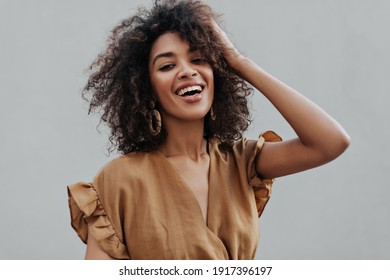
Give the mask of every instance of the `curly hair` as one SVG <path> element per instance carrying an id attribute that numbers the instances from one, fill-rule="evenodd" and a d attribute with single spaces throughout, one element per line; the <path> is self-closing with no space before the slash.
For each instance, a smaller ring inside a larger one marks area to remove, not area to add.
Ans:
<path id="1" fill-rule="evenodd" d="M 191 48 L 199 50 L 211 66 L 214 74 L 214 98 L 212 108 L 217 118 L 211 118 L 210 111 L 205 118 L 205 138 L 216 137 L 224 144 L 230 145 L 236 140 L 241 138 L 251 121 L 246 97 L 252 93 L 252 88 L 231 69 L 223 56 L 223 50 L 224 46 L 207 23 L 211 18 L 216 19 L 216 15 L 209 6 L 199 1 L 187 0 L 172 0 L 160 1 L 156 0 L 152 9 L 139 8 L 137 14 L 121 21 L 111 32 L 106 50 L 101 53 L 88 69 L 92 72 L 83 91 L 83 97 L 89 101 L 89 112 L 98 110 L 102 112 L 100 123 L 106 123 L 111 130 L 109 151 L 117 150 L 124 154 L 136 151 L 146 152 L 155 150 L 165 141 L 167 133 L 163 123 L 161 131 L 157 136 L 149 130 L 148 123 L 152 121 L 152 113 L 153 109 L 150 104 L 154 102 L 156 98 L 153 93 L 148 71 L 148 61 L 151 48 L 155 40 L 161 35 L 167 32 L 177 32 L 180 37 L 188 42 Z"/>

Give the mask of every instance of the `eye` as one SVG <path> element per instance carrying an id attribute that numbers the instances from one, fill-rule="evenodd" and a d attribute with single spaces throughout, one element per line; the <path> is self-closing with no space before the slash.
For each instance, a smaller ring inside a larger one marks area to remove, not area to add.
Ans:
<path id="1" fill-rule="evenodd" d="M 176 65 L 174 64 L 166 64 L 162 66 L 158 69 L 161 71 L 168 71 L 174 67 Z"/>
<path id="2" fill-rule="evenodd" d="M 207 63 L 207 62 L 204 58 L 200 57 L 196 57 L 198 58 L 194 58 L 192 61 L 192 63 L 196 64 L 200 64 Z"/>

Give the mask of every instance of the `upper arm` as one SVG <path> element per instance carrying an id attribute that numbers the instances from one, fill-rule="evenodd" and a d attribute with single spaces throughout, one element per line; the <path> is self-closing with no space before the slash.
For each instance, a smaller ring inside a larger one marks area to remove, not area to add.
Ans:
<path id="1" fill-rule="evenodd" d="M 112 260 L 113 258 L 100 248 L 98 242 L 95 237 L 91 234 L 89 230 L 88 229 L 87 245 L 85 257 L 86 260 Z"/>
<path id="2" fill-rule="evenodd" d="M 298 138 L 293 139 L 281 142 L 268 142 L 264 143 L 262 148 L 256 159 L 256 171 L 262 178 L 267 179 L 275 178 L 299 172 L 316 167 L 334 159 L 325 154 L 320 152 L 316 149 L 305 146 Z"/>

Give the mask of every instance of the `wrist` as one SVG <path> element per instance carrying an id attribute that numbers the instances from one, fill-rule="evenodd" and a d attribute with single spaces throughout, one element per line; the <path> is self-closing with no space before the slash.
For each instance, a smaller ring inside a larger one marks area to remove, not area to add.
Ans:
<path id="1" fill-rule="evenodd" d="M 240 75 L 244 74 L 245 70 L 249 69 L 248 68 L 248 65 L 253 62 L 250 59 L 238 53 L 236 55 L 228 61 L 231 68 Z"/>

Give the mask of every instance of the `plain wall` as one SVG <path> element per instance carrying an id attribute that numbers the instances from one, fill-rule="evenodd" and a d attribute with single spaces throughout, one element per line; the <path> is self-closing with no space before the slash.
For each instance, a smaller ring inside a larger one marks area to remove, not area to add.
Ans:
<path id="1" fill-rule="evenodd" d="M 209 1 L 216 11 L 224 14 L 224 24 L 231 39 L 242 52 L 272 74 L 304 94 L 323 108 L 343 125 L 352 138 L 352 144 L 345 154 L 328 165 L 298 174 L 276 179 L 272 196 L 260 220 L 261 234 L 257 259 L 390 259 L 390 191 L 388 177 L 390 170 L 389 152 L 390 132 L 389 128 L 390 82 L 390 38 L 388 30 L 390 23 L 390 0 L 337 0 L 319 1 L 303 0 Z M 101 166 L 116 155 L 106 156 L 107 133 L 95 131 L 99 116 L 87 116 L 87 104 L 79 97 L 87 77 L 84 70 L 103 48 L 112 27 L 125 17 L 133 13 L 140 4 L 150 7 L 151 1 L 100 1 L 0 0 L 0 129 L 0 208 L 1 212 L 0 259 L 82 259 L 85 248 L 71 227 L 67 201 L 66 185 L 79 181 L 90 181 Z M 252 99 L 253 123 L 245 136 L 255 139 L 261 131 L 272 129 L 286 139 L 294 137 L 293 131 L 265 98 L 256 91 Z"/>

